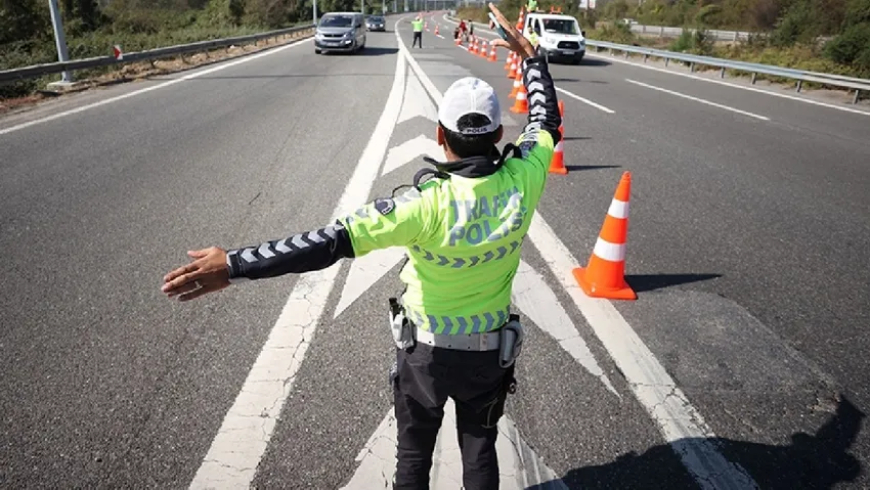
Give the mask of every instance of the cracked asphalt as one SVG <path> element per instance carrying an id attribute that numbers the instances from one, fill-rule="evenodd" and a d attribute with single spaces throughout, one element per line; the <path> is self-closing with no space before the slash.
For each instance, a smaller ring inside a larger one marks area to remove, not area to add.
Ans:
<path id="1" fill-rule="evenodd" d="M 715 437 L 667 441 L 589 325 L 530 241 L 523 246 L 522 259 L 543 277 L 614 389 L 610 390 L 523 313 L 529 336 L 518 369 L 519 392 L 508 400 L 507 412 L 526 444 L 571 488 L 699 488 L 678 455 L 707 442 L 764 488 L 869 488 L 870 436 L 862 421 L 870 406 L 870 166 L 870 117 L 700 82 L 591 57 L 580 66 L 553 65 L 557 86 L 614 110 L 611 115 L 564 96 L 567 176 L 552 176 L 538 211 L 578 259 L 587 261 L 621 172 L 633 172 L 627 274 L 640 299 L 614 305 L 675 382 L 671 394 Z M 212 245 L 239 248 L 326 225 L 368 141 L 389 94 L 398 55 L 394 32 L 370 33 L 367 52 L 359 56 L 315 56 L 309 43 L 0 136 L 0 245 L 5 255 L 0 304 L 0 488 L 188 488 L 299 278 L 290 276 L 241 285 L 187 305 L 166 300 L 158 290 L 164 273 L 187 260 L 185 251 Z M 338 316 L 333 315 L 350 267 L 341 263 L 322 322 L 280 350 L 305 355 L 280 412 L 274 402 L 249 407 L 245 415 L 276 425 L 251 483 L 256 488 L 340 489 L 358 469 L 355 459 L 393 405 L 387 377 L 393 354 L 384 312 L 387 299 L 403 289 L 395 268 Z M 410 52 L 441 93 L 460 75 L 482 76 L 504 95 L 512 88 L 499 63 L 488 63 L 427 34 L 426 49 Z M 0 120 L 0 129 L 179 78 L 183 73 L 74 95 Z M 626 83 L 627 78 L 768 116 L 771 121 L 758 121 Z M 425 165 L 421 159 L 377 178 L 370 197 L 387 195 Z M 388 147 L 434 132 L 433 122 L 419 116 L 396 125 Z M 506 112 L 506 133 L 514 140 L 523 118 Z M 313 312 L 297 309 L 290 321 L 303 326 Z"/>

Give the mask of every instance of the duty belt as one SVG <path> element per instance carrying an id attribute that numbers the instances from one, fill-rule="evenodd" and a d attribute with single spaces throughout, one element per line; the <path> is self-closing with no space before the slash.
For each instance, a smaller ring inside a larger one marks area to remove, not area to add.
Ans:
<path id="1" fill-rule="evenodd" d="M 474 351 L 490 351 L 499 349 L 500 342 L 501 330 L 478 333 L 450 335 L 433 333 L 416 327 L 415 331 L 416 341 L 435 347 L 457 350 Z"/>

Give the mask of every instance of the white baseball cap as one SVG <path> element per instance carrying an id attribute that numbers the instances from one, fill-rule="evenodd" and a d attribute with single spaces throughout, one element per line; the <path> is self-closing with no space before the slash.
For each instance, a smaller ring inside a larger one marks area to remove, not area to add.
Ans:
<path id="1" fill-rule="evenodd" d="M 440 123 L 447 129 L 454 132 L 467 135 L 485 134 L 495 132 L 501 125 L 501 112 L 498 98 L 493 88 L 483 80 L 472 77 L 467 77 L 458 80 L 452 84 L 444 94 L 439 108 L 438 115 Z M 489 119 L 489 123 L 483 126 L 459 129 L 458 122 L 462 117 L 469 114 L 480 114 Z"/>

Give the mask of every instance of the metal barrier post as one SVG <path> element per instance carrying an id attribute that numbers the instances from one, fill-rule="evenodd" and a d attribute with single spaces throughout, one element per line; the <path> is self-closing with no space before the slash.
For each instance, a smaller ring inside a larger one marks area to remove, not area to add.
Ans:
<path id="1" fill-rule="evenodd" d="M 58 54 L 58 60 L 61 62 L 66 62 L 69 60 L 67 46 L 62 24 L 62 19 L 58 7 L 57 0 L 49 0 L 50 12 L 52 24 L 55 36 L 56 45 Z M 62 77 L 61 84 L 69 84 L 73 82 L 72 74 L 68 71 L 62 71 Z"/>

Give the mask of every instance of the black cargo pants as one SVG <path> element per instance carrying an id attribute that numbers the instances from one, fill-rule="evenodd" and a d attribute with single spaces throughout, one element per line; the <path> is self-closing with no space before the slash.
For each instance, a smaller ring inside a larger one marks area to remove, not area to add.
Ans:
<path id="1" fill-rule="evenodd" d="M 513 377 L 513 369 L 500 368 L 498 361 L 498 351 L 472 352 L 444 349 L 418 343 L 408 351 L 397 349 L 397 368 L 393 383 L 398 434 L 397 465 L 394 490 L 428 490 L 434 449 L 448 397 L 453 399 L 456 407 L 457 431 L 463 466 L 463 482 L 465 490 L 499 490 L 499 471 L 495 447 L 498 431 L 496 425 L 503 414 L 507 383 Z"/>
<path id="2" fill-rule="evenodd" d="M 416 30 L 413 34 L 412 48 L 418 45 L 419 42 L 419 47 L 422 48 L 422 32 L 417 32 Z"/>

